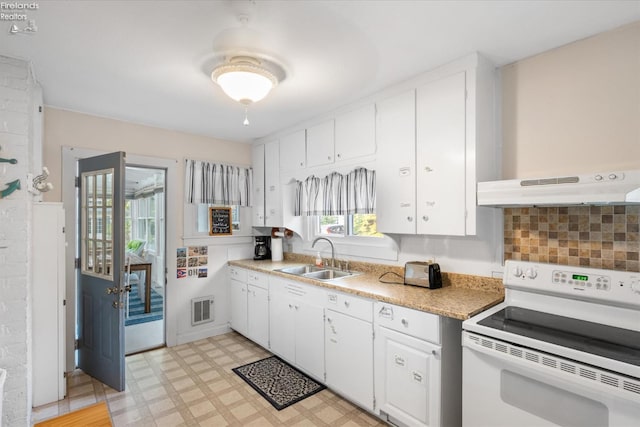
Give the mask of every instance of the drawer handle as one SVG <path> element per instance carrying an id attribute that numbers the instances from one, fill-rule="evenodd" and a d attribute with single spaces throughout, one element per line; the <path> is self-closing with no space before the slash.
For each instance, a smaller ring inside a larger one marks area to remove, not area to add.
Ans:
<path id="1" fill-rule="evenodd" d="M 292 304 L 288 304 L 288 306 L 291 310 L 293 308 Z"/>
<path id="2" fill-rule="evenodd" d="M 404 319 L 404 317 L 401 321 L 402 325 L 406 327 L 408 327 L 408 323 L 407 319 Z"/>
<path id="3" fill-rule="evenodd" d="M 394 356 L 396 365 L 404 367 L 405 365 L 405 359 L 400 356 L 396 355 Z"/>
<path id="4" fill-rule="evenodd" d="M 348 301 L 344 301 L 344 304 L 346 308 L 349 308 L 350 304 Z"/>
<path id="5" fill-rule="evenodd" d="M 416 381 L 420 383 L 422 383 L 423 377 L 420 373 L 414 371 L 413 373 L 413 377 L 414 381 Z"/>
<path id="6" fill-rule="evenodd" d="M 393 320 L 393 310 L 391 307 L 383 306 L 379 311 L 379 317 L 386 318 Z"/>

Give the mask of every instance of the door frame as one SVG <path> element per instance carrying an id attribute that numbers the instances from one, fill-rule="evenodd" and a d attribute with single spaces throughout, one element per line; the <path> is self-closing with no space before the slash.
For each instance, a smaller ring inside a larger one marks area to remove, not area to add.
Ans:
<path id="1" fill-rule="evenodd" d="M 64 234 L 67 248 L 65 256 L 66 288 L 66 351 L 65 372 L 72 372 L 76 367 L 76 351 L 74 347 L 76 332 L 77 316 L 76 297 L 75 258 L 78 251 L 75 225 L 77 221 L 75 179 L 78 159 L 97 156 L 118 150 L 103 151 L 76 147 L 62 146 L 62 200 L 65 211 L 65 230 L 70 230 Z M 177 225 L 182 212 L 180 208 L 169 209 L 169 198 L 178 195 L 178 186 L 183 180 L 178 177 L 178 160 L 139 155 L 127 152 L 126 165 L 146 166 L 166 169 L 165 216 L 165 267 L 167 272 L 172 271 L 170 266 L 171 254 L 175 254 L 179 245 L 177 237 Z M 177 310 L 166 297 L 165 302 L 165 341 L 168 347 L 176 344 L 177 338 Z M 168 287 L 168 273 L 165 273 L 165 288 Z M 168 295 L 167 288 L 164 295 Z"/>

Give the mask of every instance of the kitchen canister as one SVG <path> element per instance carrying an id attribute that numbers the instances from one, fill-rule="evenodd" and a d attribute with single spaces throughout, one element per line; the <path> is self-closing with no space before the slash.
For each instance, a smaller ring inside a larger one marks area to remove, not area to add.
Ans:
<path id="1" fill-rule="evenodd" d="M 271 257 L 272 261 L 276 262 L 284 260 L 283 259 L 283 239 L 278 237 L 272 237 L 271 242 Z"/>

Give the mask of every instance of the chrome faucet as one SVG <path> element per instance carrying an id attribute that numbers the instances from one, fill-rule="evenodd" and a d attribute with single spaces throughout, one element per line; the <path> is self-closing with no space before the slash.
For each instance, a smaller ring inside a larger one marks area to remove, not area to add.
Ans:
<path id="1" fill-rule="evenodd" d="M 332 241 L 325 237 L 317 237 L 313 242 L 311 247 L 313 248 L 318 241 L 320 240 L 324 240 L 328 242 L 330 244 L 331 248 L 331 267 L 335 267 L 335 250 L 334 245 Z"/>

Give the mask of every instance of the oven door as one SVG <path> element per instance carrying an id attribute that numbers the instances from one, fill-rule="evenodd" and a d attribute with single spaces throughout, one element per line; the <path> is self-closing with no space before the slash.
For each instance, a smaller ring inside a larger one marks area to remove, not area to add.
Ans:
<path id="1" fill-rule="evenodd" d="M 603 427 L 619 427 L 636 426 L 640 417 L 640 381 L 565 359 L 464 331 L 463 336 L 463 427 L 505 426 L 534 427 L 558 426 Z"/>

